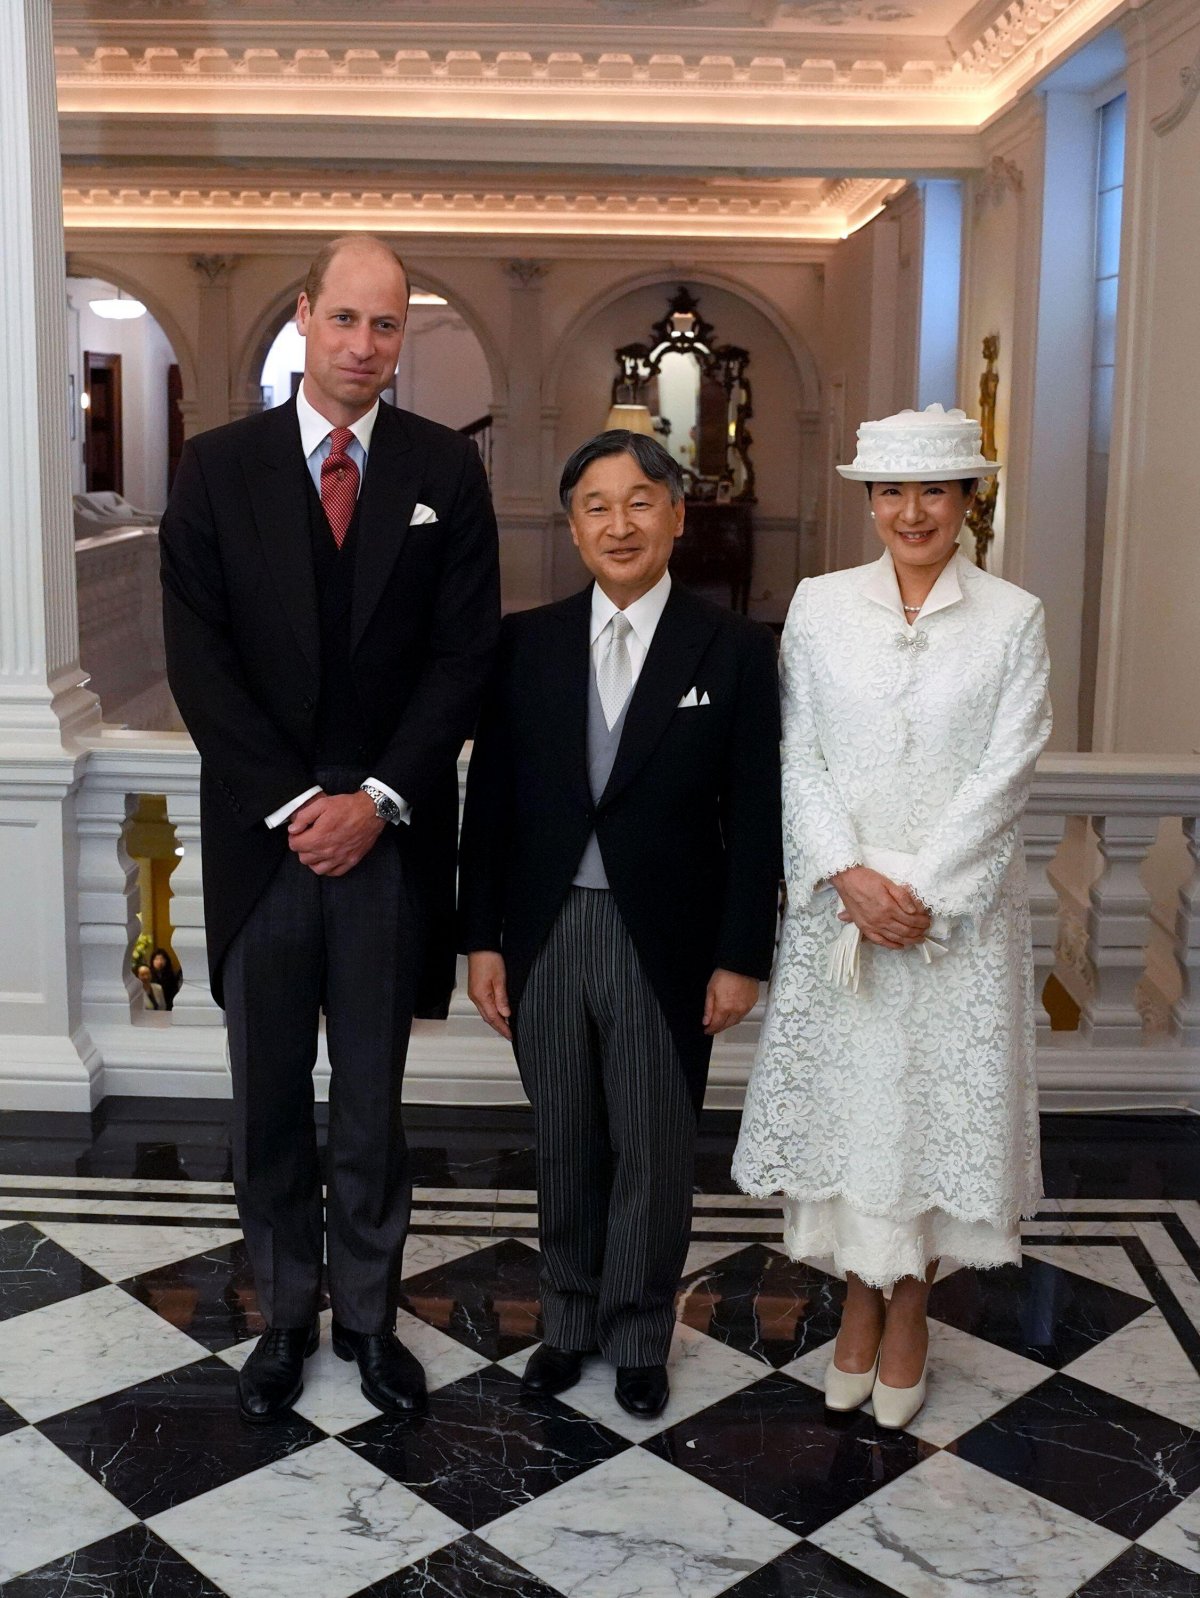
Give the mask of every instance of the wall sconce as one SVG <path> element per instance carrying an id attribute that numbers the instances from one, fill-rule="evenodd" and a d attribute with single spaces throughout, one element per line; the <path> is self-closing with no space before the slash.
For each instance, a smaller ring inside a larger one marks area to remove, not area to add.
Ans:
<path id="1" fill-rule="evenodd" d="M 105 319 L 118 320 L 133 320 L 146 314 L 146 307 L 142 302 L 123 296 L 119 288 L 116 297 L 94 299 L 89 302 L 89 308 L 97 315 Z"/>
<path id="2" fill-rule="evenodd" d="M 605 430 L 622 429 L 654 437 L 653 420 L 649 410 L 645 405 L 635 404 L 616 404 L 611 407 L 605 425 Z"/>

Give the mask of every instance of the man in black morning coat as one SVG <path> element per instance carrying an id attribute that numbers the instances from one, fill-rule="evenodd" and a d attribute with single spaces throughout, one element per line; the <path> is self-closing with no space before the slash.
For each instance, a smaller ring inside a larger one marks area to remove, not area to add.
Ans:
<path id="1" fill-rule="evenodd" d="M 412 1014 L 445 1015 L 453 982 L 457 754 L 471 730 L 499 630 L 497 533 L 480 456 L 469 438 L 378 401 L 399 357 L 409 294 L 403 265 L 383 241 L 358 234 L 328 244 L 312 264 L 296 315 L 306 343 L 304 380 L 291 402 L 194 438 L 184 450 L 160 532 L 169 684 L 200 753 L 205 914 L 214 994 L 227 1011 L 234 1097 L 233 1155 L 237 1201 L 267 1331 L 238 1377 L 243 1417 L 266 1421 L 291 1405 L 301 1390 L 303 1359 L 316 1349 L 324 1236 L 336 1352 L 358 1360 L 365 1394 L 382 1409 L 407 1414 L 425 1402 L 424 1372 L 393 1331 L 412 1187 L 401 1121 L 401 1083 Z M 331 1065 L 326 1207 L 323 1215 L 311 1085 L 322 1006 Z"/>
<path id="2" fill-rule="evenodd" d="M 460 860 L 460 937 L 470 957 L 470 995 L 487 1022 L 513 1042 L 536 1122 L 544 1336 L 523 1377 L 533 1392 L 562 1392 L 578 1379 L 585 1353 L 596 1348 L 617 1368 L 616 1397 L 634 1415 L 655 1415 L 665 1407 L 674 1297 L 689 1238 L 695 1134 L 713 1036 L 748 1013 L 771 966 L 781 865 L 778 697 L 773 639 L 768 630 L 671 584 L 667 563 L 684 519 L 681 470 L 656 440 L 617 430 L 582 445 L 564 469 L 560 490 L 576 546 L 596 582 L 568 600 L 507 617 L 469 771 Z"/>

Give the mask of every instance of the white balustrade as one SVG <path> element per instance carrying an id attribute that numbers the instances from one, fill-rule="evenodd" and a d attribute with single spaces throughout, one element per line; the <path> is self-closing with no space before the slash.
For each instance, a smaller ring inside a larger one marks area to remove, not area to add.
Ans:
<path id="1" fill-rule="evenodd" d="M 1039 1013 L 1039 1077 L 1046 1105 L 1200 1104 L 1200 760 L 1057 754 L 1042 758 L 1022 831 L 1029 878 L 1038 993 L 1056 967 L 1082 1007 L 1078 1030 L 1051 1032 L 1044 1008 Z M 201 887 L 198 757 L 186 735 L 105 730 L 90 743 L 77 804 L 80 857 L 79 919 L 83 954 L 82 1016 L 103 1060 L 104 1092 L 226 1096 L 229 1090 L 222 1015 L 208 992 Z M 121 841 L 125 822 L 142 794 L 163 794 L 182 854 L 171 880 L 174 945 L 186 978 L 170 1015 L 145 1011 L 127 956 L 137 931 L 136 874 Z M 448 1021 L 415 1024 L 405 1091 L 418 1102 L 521 1103 L 512 1051 L 477 1019 L 460 982 Z M 757 1039 L 761 1009 L 716 1043 L 708 1103 L 728 1108 L 739 1105 Z M 1142 872 L 1164 818 L 1181 818 L 1186 845 L 1166 896 L 1149 891 Z M 1145 968 L 1153 916 L 1173 950 L 1175 962 L 1165 961 L 1171 988 L 1158 1007 L 1171 1024 L 1157 1033 L 1145 1026 L 1146 990 L 1158 977 Z M 1079 941 L 1086 944 L 1087 981 L 1065 969 L 1060 953 L 1069 912 L 1081 926 Z M 1092 842 L 1085 851 L 1078 848 L 1078 829 L 1087 824 Z M 328 1074 L 323 1050 L 316 1077 L 320 1093 Z M 1069 817 L 1077 846 L 1061 847 Z M 1172 1006 L 1174 970 L 1180 973 L 1182 991 Z"/>
<path id="2" fill-rule="evenodd" d="M 1191 815 L 1184 818 L 1183 831 L 1191 864 L 1190 874 L 1180 888 L 1175 923 L 1175 954 L 1181 977 L 1181 994 L 1172 1011 L 1173 1033 L 1184 1048 L 1200 1048 L 1200 817 Z"/>

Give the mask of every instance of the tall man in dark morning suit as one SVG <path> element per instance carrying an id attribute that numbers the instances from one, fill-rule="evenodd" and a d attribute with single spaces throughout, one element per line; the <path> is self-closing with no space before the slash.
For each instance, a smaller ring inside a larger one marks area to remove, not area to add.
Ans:
<path id="1" fill-rule="evenodd" d="M 401 1083 L 412 1015 L 445 1015 L 453 982 L 457 756 L 472 728 L 498 632 L 498 536 L 477 448 L 460 434 L 378 401 L 400 354 L 409 292 L 403 265 L 383 241 L 355 234 L 328 244 L 311 266 L 296 316 L 306 343 L 304 380 L 291 403 L 198 436 L 184 450 L 160 534 L 169 684 L 200 752 L 205 910 L 213 992 L 227 1013 L 234 1096 L 233 1150 L 236 1194 L 262 1312 L 269 1327 L 239 1375 L 239 1405 L 246 1420 L 266 1421 L 292 1404 L 301 1391 L 303 1360 L 316 1349 L 324 1233 L 335 1352 L 358 1361 L 365 1395 L 384 1411 L 409 1414 L 425 1402 L 424 1372 L 393 1331 L 412 1187 L 401 1120 Z M 323 1213 L 311 1084 L 322 1006 L 331 1065 L 326 1206 Z"/>
<path id="2" fill-rule="evenodd" d="M 655 439 L 615 430 L 584 444 L 568 461 L 559 486 L 575 543 L 595 583 L 568 600 L 508 617 L 469 772 L 460 862 L 460 931 L 470 962 L 470 995 L 487 1022 L 513 1042 L 536 1122 L 544 1341 L 525 1369 L 527 1390 L 560 1393 L 578 1380 L 585 1354 L 595 1348 L 617 1369 L 616 1398 L 632 1414 L 651 1417 L 666 1405 L 675 1293 L 689 1240 L 695 1135 L 713 1037 L 748 1013 L 771 966 L 780 874 L 779 711 L 773 640 L 768 630 L 671 584 L 667 565 L 685 516 L 681 470 Z"/>

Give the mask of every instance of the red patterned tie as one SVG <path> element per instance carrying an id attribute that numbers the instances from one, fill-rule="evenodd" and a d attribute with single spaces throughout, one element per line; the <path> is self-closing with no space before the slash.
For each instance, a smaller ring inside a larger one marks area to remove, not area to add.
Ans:
<path id="1" fill-rule="evenodd" d="M 354 434 L 349 428 L 337 427 L 330 433 L 331 449 L 321 468 L 321 500 L 338 550 L 342 546 L 355 510 L 359 481 L 359 470 L 347 451 Z"/>

